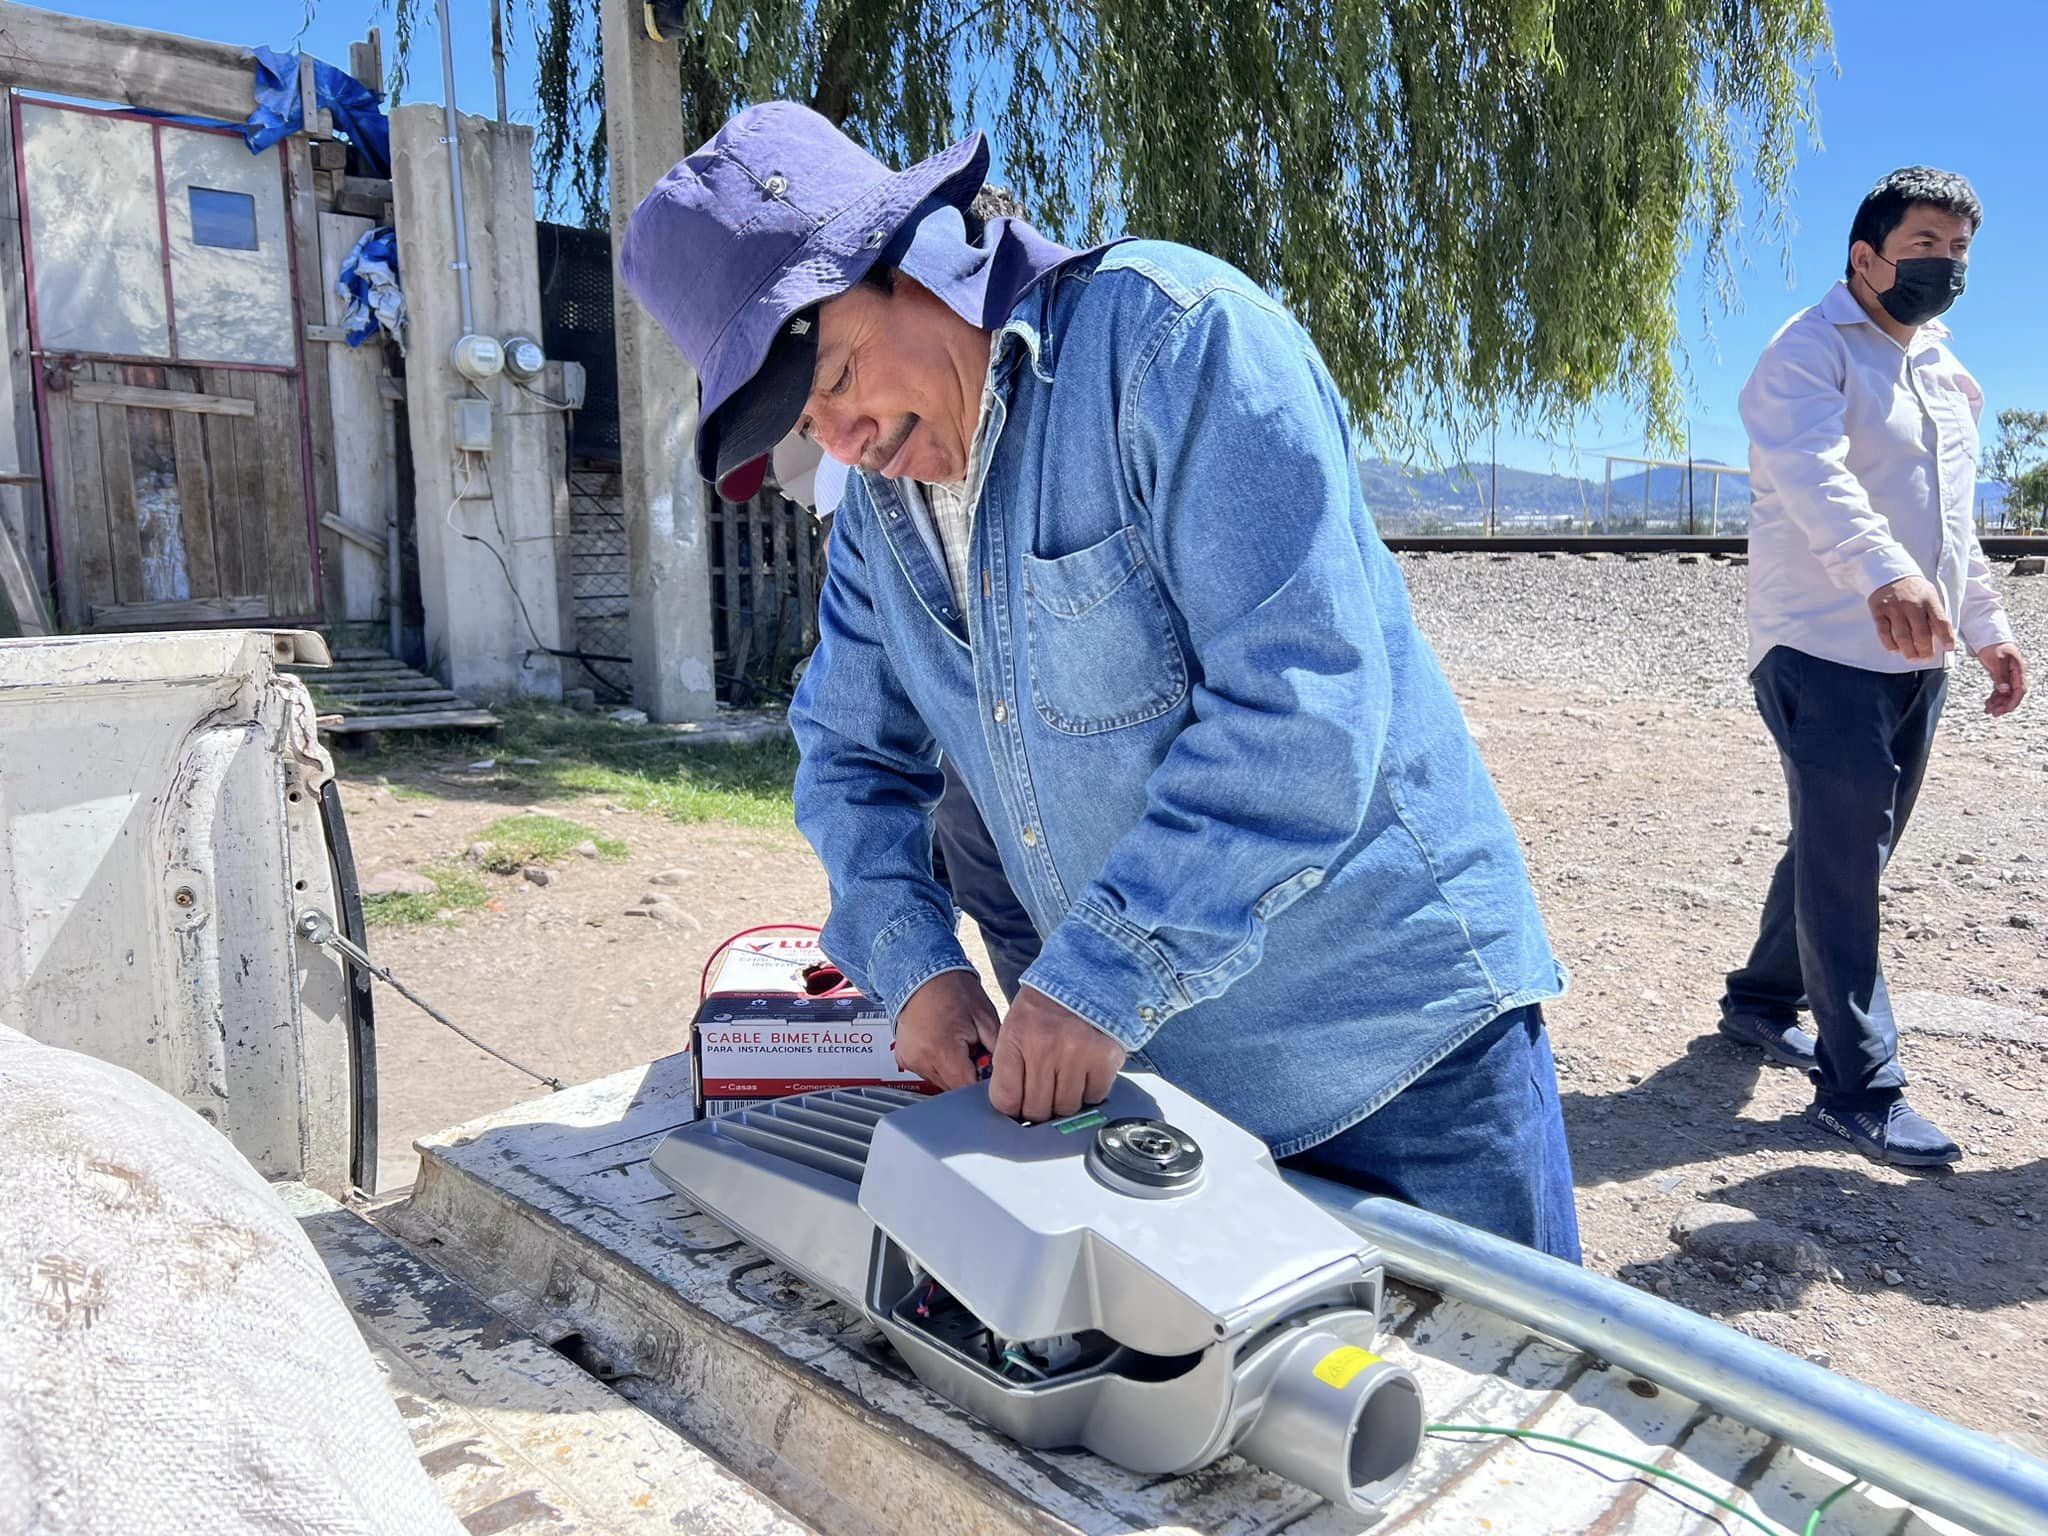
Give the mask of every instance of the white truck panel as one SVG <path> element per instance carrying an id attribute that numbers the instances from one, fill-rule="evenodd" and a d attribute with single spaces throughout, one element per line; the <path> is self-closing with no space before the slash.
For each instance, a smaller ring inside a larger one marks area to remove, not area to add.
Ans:
<path id="1" fill-rule="evenodd" d="M 167 1090 L 229 1136 L 259 1171 L 338 1191 L 346 1187 L 352 1110 L 346 978 L 335 956 L 295 938 L 299 910 L 335 913 L 335 895 L 320 819 L 319 790 L 333 775 L 302 685 L 275 664 L 326 658 L 317 636 L 220 630 L 0 642 L 0 1021 L 38 1039 L 126 1066 Z"/>

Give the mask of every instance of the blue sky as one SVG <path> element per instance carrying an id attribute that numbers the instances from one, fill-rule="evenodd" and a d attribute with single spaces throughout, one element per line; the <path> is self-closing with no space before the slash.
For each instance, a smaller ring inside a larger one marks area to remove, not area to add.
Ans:
<path id="1" fill-rule="evenodd" d="M 1690 380 L 1692 449 L 1698 458 L 1740 463 L 1747 454 L 1734 400 L 1755 356 L 1784 318 L 1815 299 L 1840 272 L 1849 221 L 1862 194 L 1884 171 L 1917 161 L 1959 171 L 1972 178 L 1987 208 L 1987 223 L 1973 256 L 1969 290 L 1949 317 L 1958 353 L 1985 386 L 1987 420 L 2009 405 L 2048 409 L 2048 310 L 2037 279 L 2048 244 L 2048 154 L 2042 149 L 2040 64 L 2048 55 L 2048 0 L 1835 0 L 1837 73 L 1824 73 L 1818 86 L 1822 148 L 1806 145 L 1794 174 L 1790 285 L 1777 251 L 1753 247 L 1735 314 L 1714 314 L 1710 340 L 1697 285 L 1687 282 L 1679 293 Z M 290 0 L 194 0 L 173 9 L 156 0 L 90 0 L 55 7 L 130 25 L 167 27 L 226 42 L 291 48 L 300 32 L 302 10 Z M 1503 427 L 1498 450 L 1503 464 L 1600 476 L 1602 453 L 1644 453 L 1643 424 L 1625 404 L 1607 401 L 1555 442 Z M 487 0 L 453 0 L 458 100 L 465 110 L 490 113 L 494 104 Z M 361 0 L 319 0 L 302 45 L 345 67 L 348 43 L 380 23 L 393 50 L 389 12 Z M 507 83 L 513 118 L 533 119 L 530 0 L 510 0 Z M 440 101 L 438 39 L 430 23 L 422 28 L 407 99 Z"/>

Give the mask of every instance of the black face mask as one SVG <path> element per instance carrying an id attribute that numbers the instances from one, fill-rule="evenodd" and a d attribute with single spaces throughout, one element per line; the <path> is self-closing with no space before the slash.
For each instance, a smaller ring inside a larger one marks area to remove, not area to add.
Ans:
<path id="1" fill-rule="evenodd" d="M 1892 266 L 1895 274 L 1893 286 L 1877 296 L 1879 303 L 1890 316 L 1902 325 L 1917 326 L 1946 312 L 1966 287 L 1966 265 L 1961 259 L 1950 257 L 1915 257 L 1893 262 L 1879 255 L 1878 259 Z"/>

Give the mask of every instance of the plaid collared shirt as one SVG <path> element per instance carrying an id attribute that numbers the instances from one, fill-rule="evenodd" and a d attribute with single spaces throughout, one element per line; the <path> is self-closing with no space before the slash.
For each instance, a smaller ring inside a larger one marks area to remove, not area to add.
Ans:
<path id="1" fill-rule="evenodd" d="M 969 578 L 971 536 L 986 469 L 987 432 L 994 392 L 992 342 L 990 371 L 985 379 L 979 418 L 964 479 L 956 484 L 921 484 L 955 601 L 965 609 L 971 585 Z"/>

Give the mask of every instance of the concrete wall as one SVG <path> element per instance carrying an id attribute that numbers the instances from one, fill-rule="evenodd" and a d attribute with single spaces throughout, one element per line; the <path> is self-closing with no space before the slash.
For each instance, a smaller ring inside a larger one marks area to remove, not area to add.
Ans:
<path id="1" fill-rule="evenodd" d="M 630 546 L 632 655 L 636 703 L 659 722 L 702 720 L 715 716 L 708 491 L 697 475 L 692 446 L 698 422 L 698 381 L 691 367 L 620 280 L 614 286 L 622 474 Z M 614 259 L 623 247 L 627 217 L 655 183 L 690 150 L 681 116 L 676 46 L 647 38 L 638 0 L 600 0 Z"/>
<path id="2" fill-rule="evenodd" d="M 567 523 L 567 489 L 555 443 L 563 429 L 561 414 L 504 378 L 474 387 L 453 369 L 449 353 L 461 334 L 448 157 L 440 107 L 414 104 L 391 113 L 394 197 L 401 274 L 408 301 L 407 392 L 421 589 L 429 667 L 451 687 L 478 698 L 561 697 L 560 665 L 539 651 L 563 646 L 557 584 L 557 536 Z M 475 329 L 499 339 L 541 333 L 529 127 L 464 116 L 459 126 Z M 492 451 L 460 463 L 454 447 L 454 403 L 481 393 L 493 402 Z"/>

